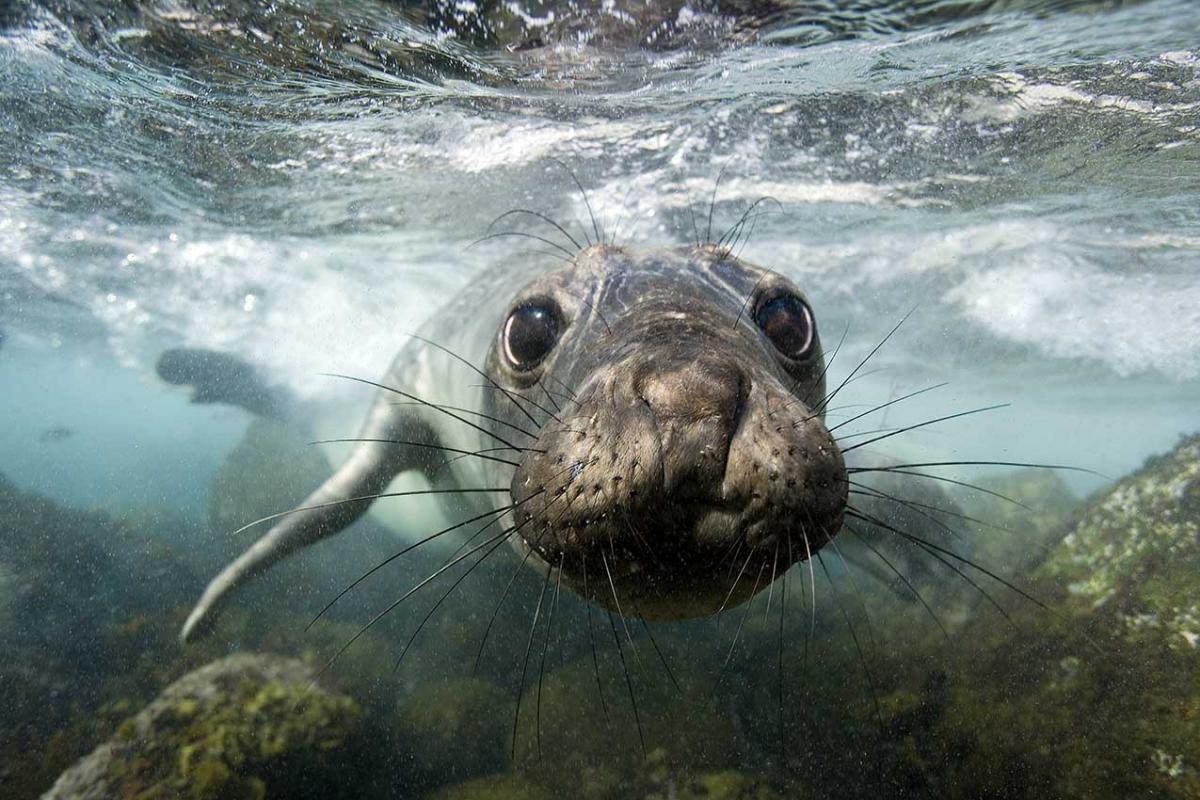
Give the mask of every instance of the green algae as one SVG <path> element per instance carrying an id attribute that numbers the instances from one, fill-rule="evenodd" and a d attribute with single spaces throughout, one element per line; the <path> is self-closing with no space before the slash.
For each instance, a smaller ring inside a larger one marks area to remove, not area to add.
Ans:
<path id="1" fill-rule="evenodd" d="M 171 686 L 143 711 L 120 725 L 114 738 L 63 775 L 47 797 L 64 799 L 99 795 L 127 800 L 155 800 L 179 797 L 199 800 L 353 796 L 340 772 L 355 761 L 352 751 L 361 744 L 362 708 L 348 696 L 326 691 L 314 684 L 315 672 L 298 662 L 261 656 L 235 655 L 189 674 Z"/>

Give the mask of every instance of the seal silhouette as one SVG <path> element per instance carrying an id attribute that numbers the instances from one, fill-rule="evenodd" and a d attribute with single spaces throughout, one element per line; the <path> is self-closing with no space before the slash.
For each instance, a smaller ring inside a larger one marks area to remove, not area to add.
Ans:
<path id="1" fill-rule="evenodd" d="M 825 359 L 813 306 L 799 286 L 770 270 L 742 261 L 723 245 L 705 244 L 643 250 L 597 243 L 570 254 L 563 266 L 543 272 L 530 264 L 508 263 L 468 287 L 403 346 L 381 380 L 354 379 L 379 390 L 347 460 L 297 508 L 272 517 L 273 527 L 212 580 L 183 627 L 184 641 L 211 627 L 219 609 L 239 587 L 291 554 L 342 530 L 388 492 L 385 487 L 400 473 L 419 470 L 462 521 L 453 530 L 478 522 L 489 534 L 468 553 L 511 543 L 531 565 L 617 614 L 648 619 L 682 619 L 708 615 L 751 598 L 794 563 L 811 557 L 838 533 L 848 498 L 842 453 L 824 423 Z M 730 582 L 729 561 L 761 579 Z"/>

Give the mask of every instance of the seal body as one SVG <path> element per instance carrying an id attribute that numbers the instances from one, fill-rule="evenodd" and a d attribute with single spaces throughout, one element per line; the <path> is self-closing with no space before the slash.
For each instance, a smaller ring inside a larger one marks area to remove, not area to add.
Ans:
<path id="1" fill-rule="evenodd" d="M 840 528 L 848 490 L 840 451 L 824 424 L 825 363 L 812 306 L 800 289 L 776 273 L 742 262 L 722 247 L 704 245 L 642 251 L 599 245 L 577 251 L 564 267 L 547 271 L 512 265 L 475 281 L 401 348 L 387 373 L 374 384 L 380 392 L 345 463 L 297 509 L 280 515 L 274 527 L 211 583 L 183 630 L 185 638 L 202 629 L 233 590 L 280 559 L 349 525 L 403 472 L 419 471 L 448 502 L 451 518 L 493 526 L 485 543 L 511 543 L 531 566 L 557 574 L 563 584 L 618 613 L 655 620 L 709 615 L 760 592 L 794 563 L 814 555 Z"/>

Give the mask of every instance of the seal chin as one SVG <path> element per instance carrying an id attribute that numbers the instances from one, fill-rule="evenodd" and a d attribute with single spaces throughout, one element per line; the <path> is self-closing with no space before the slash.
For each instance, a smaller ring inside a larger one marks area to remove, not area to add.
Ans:
<path id="1" fill-rule="evenodd" d="M 515 471 L 511 486 L 520 546 L 548 568 L 561 570 L 562 581 L 598 604 L 647 619 L 677 619 L 706 616 L 751 597 L 796 562 L 809 557 L 832 538 L 841 525 L 847 489 L 841 453 L 819 417 L 787 391 L 776 376 L 709 355 L 691 353 L 687 358 L 618 364 L 598 370 L 582 392 L 575 413 L 540 433 L 537 451 L 529 451 Z"/>

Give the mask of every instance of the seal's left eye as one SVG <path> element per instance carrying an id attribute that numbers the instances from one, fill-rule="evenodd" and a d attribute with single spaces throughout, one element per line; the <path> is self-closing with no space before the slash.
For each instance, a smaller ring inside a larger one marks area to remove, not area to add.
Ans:
<path id="1" fill-rule="evenodd" d="M 814 326 L 812 314 L 806 303 L 795 295 L 780 295 L 761 305 L 755 315 L 756 323 L 781 354 L 792 359 L 801 359 L 808 355 L 814 340 Z"/>
<path id="2" fill-rule="evenodd" d="M 520 371 L 530 370 L 543 360 L 553 348 L 557 341 L 559 332 L 558 318 L 553 310 L 547 306 L 536 304 L 527 304 L 512 310 L 503 327 L 502 338 L 503 351 L 506 359 L 513 368 Z"/>

